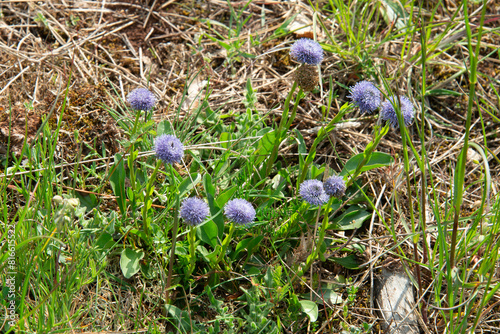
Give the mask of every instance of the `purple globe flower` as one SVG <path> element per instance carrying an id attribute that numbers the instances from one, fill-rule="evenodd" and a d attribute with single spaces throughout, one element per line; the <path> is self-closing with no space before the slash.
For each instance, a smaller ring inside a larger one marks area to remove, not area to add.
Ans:
<path id="1" fill-rule="evenodd" d="M 290 56 L 299 62 L 304 63 L 311 65 L 317 65 L 321 63 L 323 59 L 323 49 L 319 43 L 311 39 L 306 38 L 302 38 L 293 44 L 290 49 Z"/>
<path id="2" fill-rule="evenodd" d="M 252 204 L 245 200 L 237 198 L 227 202 L 224 208 L 224 213 L 229 220 L 236 223 L 244 225 L 250 223 L 255 219 L 256 213 L 255 209 L 253 208 Z"/>
<path id="3" fill-rule="evenodd" d="M 335 175 L 330 177 L 324 182 L 323 187 L 327 195 L 329 195 L 335 197 L 340 198 L 345 194 L 346 186 L 344 179 L 340 176 L 335 176 Z"/>
<path id="4" fill-rule="evenodd" d="M 209 214 L 209 208 L 207 203 L 201 199 L 194 197 L 184 199 L 180 208 L 180 217 L 184 219 L 187 224 L 191 225 L 196 226 L 202 223 L 206 218 Z"/>
<path id="5" fill-rule="evenodd" d="M 156 99 L 152 92 L 145 88 L 137 88 L 132 90 L 127 97 L 128 102 L 134 110 L 138 110 L 147 111 L 151 110 L 154 106 L 156 102 Z"/>
<path id="6" fill-rule="evenodd" d="M 368 81 L 361 81 L 352 86 L 350 90 L 351 95 L 347 96 L 354 102 L 352 103 L 359 107 L 361 112 L 369 114 L 376 110 L 380 106 L 381 102 L 381 93 L 377 87 L 372 83 Z"/>
<path id="7" fill-rule="evenodd" d="M 300 186 L 299 190 L 299 194 L 302 196 L 305 201 L 312 205 L 321 205 L 327 202 L 329 198 L 323 187 L 323 183 L 321 181 L 314 179 L 310 180 L 305 180 Z"/>
<path id="8" fill-rule="evenodd" d="M 155 146 L 156 156 L 160 159 L 167 164 L 171 164 L 175 162 L 180 162 L 184 154 L 184 147 L 178 138 L 172 135 L 161 135 L 156 138 L 155 142 Z"/>
<path id="9" fill-rule="evenodd" d="M 393 128 L 398 129 L 399 125 L 396 112 L 393 105 L 398 103 L 397 100 L 394 103 L 394 97 L 389 97 L 387 101 L 382 102 L 382 108 L 380 114 L 381 119 L 389 121 L 393 127 Z M 399 98 L 401 111 L 404 121 L 405 126 L 409 127 L 408 126 L 412 124 L 414 116 L 414 109 L 412 104 L 410 100 L 406 96 L 400 95 Z"/>

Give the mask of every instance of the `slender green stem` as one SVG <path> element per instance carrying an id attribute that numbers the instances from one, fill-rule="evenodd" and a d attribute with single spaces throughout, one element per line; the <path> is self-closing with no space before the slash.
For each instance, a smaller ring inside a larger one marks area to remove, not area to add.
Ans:
<path id="1" fill-rule="evenodd" d="M 178 217 L 180 202 L 179 196 L 178 189 L 175 189 L 175 202 L 176 208 L 174 212 L 174 222 L 172 230 L 172 245 L 170 253 L 168 273 L 166 287 L 166 302 L 168 305 L 170 301 L 169 296 L 169 289 L 170 289 L 173 272 L 173 266 L 175 259 L 175 253 L 176 243 L 178 228 Z M 171 176 L 172 178 L 172 183 L 175 178 L 174 170 L 172 165 L 170 165 Z"/>
<path id="2" fill-rule="evenodd" d="M 466 120 L 464 144 L 457 163 L 457 168 L 456 175 L 462 184 L 457 184 L 455 181 L 454 216 L 454 220 L 451 244 L 450 268 L 453 268 L 455 264 L 455 252 L 458 229 L 458 225 L 460 214 L 460 210 L 463 197 L 463 184 L 465 172 L 466 158 L 469 145 L 469 141 L 472 113 L 475 97 L 475 92 L 477 81 L 477 62 L 482 32 L 482 28 L 484 23 L 484 18 L 486 7 L 486 1 L 483 1 L 483 7 L 477 40 L 476 48 L 474 51 L 472 44 L 472 35 L 468 13 L 468 1 L 465 0 L 463 4 L 468 46 L 470 63 L 469 70 L 469 94 L 467 114 Z"/>
<path id="3" fill-rule="evenodd" d="M 333 203 L 335 197 L 331 197 L 328 202 L 323 214 L 324 214 L 321 227 L 316 245 L 312 253 L 308 257 L 304 266 L 300 269 L 295 277 L 296 278 L 303 276 L 305 272 L 307 272 L 313 263 L 318 257 L 320 253 L 320 250 L 324 240 L 329 221 L 329 210 Z M 321 210 L 318 210 L 318 219 L 321 214 Z"/>
<path id="4" fill-rule="evenodd" d="M 150 239 L 150 232 L 148 216 L 148 212 L 151 207 L 152 203 L 150 200 L 150 196 L 151 196 L 154 190 L 153 184 L 157 173 L 161 164 L 161 160 L 158 160 L 152 174 L 149 178 L 149 181 L 146 188 L 146 192 L 144 201 L 144 205 L 142 211 L 144 230 L 146 234 L 149 243 Z"/>
<path id="5" fill-rule="evenodd" d="M 281 119 L 276 133 L 274 145 L 270 158 L 267 162 L 266 171 L 266 176 L 269 175 L 276 159 L 279 147 L 283 138 L 282 134 L 285 124 L 287 124 L 288 120 L 289 105 L 292 97 L 297 87 L 297 82 L 294 82 L 291 90 L 287 97 L 283 110 Z M 300 101 L 296 101 L 296 105 L 297 103 Z"/>
<path id="6" fill-rule="evenodd" d="M 356 169 L 346 184 L 346 189 L 350 187 L 360 174 L 361 174 L 363 166 L 368 162 L 372 154 L 378 145 L 383 136 L 387 133 L 390 125 L 388 122 L 384 127 L 377 132 L 376 133 L 375 137 L 371 143 L 367 146 L 363 154 L 364 154 L 363 160 L 359 163 Z"/>
<path id="7" fill-rule="evenodd" d="M 221 251 L 218 256 L 215 263 L 213 264 L 213 268 L 215 268 L 220 262 L 225 255 L 226 252 L 229 244 L 231 240 L 233 234 L 235 230 L 235 225 L 237 225 L 233 222 L 231 222 L 230 229 L 228 233 L 222 243 Z"/>
<path id="8" fill-rule="evenodd" d="M 336 127 L 336 123 L 338 123 L 343 116 L 347 113 L 348 109 L 349 108 L 345 108 L 340 110 L 340 112 L 330 121 L 326 127 L 320 129 L 309 151 L 309 153 L 304 164 L 304 168 L 303 168 L 297 183 L 298 186 L 303 182 L 306 176 L 310 166 L 314 160 L 316 153 L 316 148 L 332 130 Z"/>
<path id="9" fill-rule="evenodd" d="M 301 87 L 299 87 L 299 92 L 298 90 L 297 98 L 294 104 L 291 116 L 289 118 L 286 123 L 285 128 L 287 130 L 289 129 L 293 122 L 296 116 L 297 111 L 299 102 L 302 97 L 303 93 L 303 91 Z"/>
<path id="10" fill-rule="evenodd" d="M 136 111 L 136 116 L 131 134 L 131 137 L 130 154 L 128 158 L 128 166 L 130 174 L 130 179 L 131 187 L 135 192 L 136 188 L 136 182 L 134 164 L 135 157 L 136 157 L 134 144 L 135 140 L 135 135 L 137 130 L 138 122 L 139 124 L 140 111 Z"/>
<path id="11" fill-rule="evenodd" d="M 190 261 L 188 270 L 186 276 L 189 277 L 193 272 L 195 268 L 196 258 L 195 250 L 196 242 L 195 238 L 196 234 L 196 227 L 191 225 L 188 237 L 190 249 Z"/>

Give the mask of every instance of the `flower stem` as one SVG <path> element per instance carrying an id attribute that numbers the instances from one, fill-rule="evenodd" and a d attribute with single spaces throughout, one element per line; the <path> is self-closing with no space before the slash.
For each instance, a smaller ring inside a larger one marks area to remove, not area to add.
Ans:
<path id="1" fill-rule="evenodd" d="M 288 122 L 289 105 L 292 97 L 298 85 L 295 81 L 291 90 L 287 97 L 283 110 L 281 119 L 277 129 L 274 144 L 274 146 L 268 161 L 267 160 L 266 172 L 265 176 L 269 175 L 276 159 L 279 147 L 282 141 L 284 136 L 282 136 L 283 129 Z M 297 105 L 299 101 L 297 99 L 296 104 Z M 296 106 L 295 108 L 295 112 L 296 114 Z M 295 117 L 295 114 L 292 116 Z"/>
<path id="2" fill-rule="evenodd" d="M 222 248 L 220 253 L 217 258 L 215 263 L 213 265 L 214 269 L 217 266 L 224 256 L 232 237 L 233 234 L 235 230 L 235 223 L 233 222 L 231 222 L 229 233 L 226 236 L 222 243 Z"/>
<path id="3" fill-rule="evenodd" d="M 195 246 L 196 246 L 195 242 L 196 228 L 195 226 L 191 226 L 190 229 L 188 236 L 189 243 L 190 249 L 190 261 L 187 273 L 186 274 L 186 278 L 187 278 L 193 273 L 195 266 L 196 261 L 195 252 Z"/>
<path id="4" fill-rule="evenodd" d="M 154 189 L 153 186 L 154 181 L 157 173 L 161 164 L 161 161 L 157 161 L 157 163 L 153 172 L 149 179 L 149 181 L 146 188 L 146 192 L 144 202 L 143 210 L 142 214 L 143 218 L 144 230 L 146 234 L 149 243 L 150 239 L 151 241 L 150 235 L 149 222 L 147 218 L 148 218 L 148 211 L 151 207 L 152 203 L 153 202 L 149 199 L 152 194 Z"/>
<path id="5" fill-rule="evenodd" d="M 330 198 L 326 207 L 324 210 L 324 215 L 316 246 L 313 251 L 308 257 L 305 264 L 298 272 L 296 278 L 303 276 L 306 271 L 310 268 L 312 264 L 318 257 L 320 253 L 320 249 L 323 242 L 326 234 L 326 230 L 329 222 L 329 215 L 328 217 L 329 210 L 333 203 L 335 197 L 330 197 Z M 318 218 L 320 217 L 321 211 L 320 209 L 318 212 Z"/>
<path id="6" fill-rule="evenodd" d="M 178 227 L 178 219 L 179 207 L 180 203 L 178 189 L 177 191 L 177 187 L 174 191 L 175 193 L 175 202 L 176 208 L 174 212 L 174 222 L 172 232 L 172 245 L 170 253 L 168 273 L 166 287 L 166 304 L 169 304 L 170 300 L 169 295 L 169 291 L 171 284 L 172 277 L 173 271 L 173 266 L 175 258 L 175 251 L 177 235 Z M 170 165 L 172 179 L 172 183 L 175 178 L 173 167 L 174 166 Z"/>

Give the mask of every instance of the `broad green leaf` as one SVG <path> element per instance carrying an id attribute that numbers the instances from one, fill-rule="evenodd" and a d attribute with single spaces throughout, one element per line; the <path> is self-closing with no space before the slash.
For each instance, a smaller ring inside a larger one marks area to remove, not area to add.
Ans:
<path id="1" fill-rule="evenodd" d="M 264 237 L 264 236 L 260 235 L 252 238 L 248 238 L 243 240 L 238 243 L 235 249 L 233 257 L 233 261 L 237 257 L 239 253 L 245 249 L 247 249 L 249 253 L 252 253 L 253 249 L 261 242 Z"/>
<path id="2" fill-rule="evenodd" d="M 191 320 L 190 316 L 187 312 L 180 309 L 173 305 L 169 304 L 165 306 L 167 313 L 172 320 L 172 322 L 176 327 L 178 333 L 184 333 L 199 332 L 199 328 Z"/>
<path id="3" fill-rule="evenodd" d="M 337 230 L 350 230 L 360 228 L 365 220 L 369 218 L 372 214 L 357 206 L 350 206 L 341 216 L 333 220 L 330 228 Z"/>
<path id="4" fill-rule="evenodd" d="M 257 157 L 254 164 L 258 165 L 270 154 L 274 146 L 276 139 L 276 132 L 272 131 L 267 133 L 258 141 L 257 145 L 257 149 L 254 154 Z"/>
<path id="5" fill-rule="evenodd" d="M 231 141 L 231 134 L 227 132 L 222 132 L 219 139 L 223 148 L 229 149 L 229 148 L 231 144 L 230 139 Z"/>
<path id="6" fill-rule="evenodd" d="M 121 254 L 120 263 L 120 267 L 125 278 L 129 278 L 136 274 L 140 269 L 140 261 L 144 256 L 144 251 L 139 251 L 133 250 L 129 248 L 125 248 Z"/>
<path id="7" fill-rule="evenodd" d="M 227 202 L 231 197 L 237 189 L 237 186 L 233 186 L 219 195 L 216 200 L 217 205 L 221 208 L 224 207 Z"/>
<path id="8" fill-rule="evenodd" d="M 300 300 L 299 302 L 301 306 L 302 311 L 309 317 L 311 322 L 315 322 L 317 320 L 318 316 L 318 307 L 316 303 L 312 301 L 308 300 Z"/>
<path id="9" fill-rule="evenodd" d="M 388 154 L 380 152 L 374 152 L 366 163 L 361 169 L 361 173 L 362 172 L 377 168 L 391 165 L 395 160 Z M 340 175 L 343 176 L 347 174 L 352 174 L 363 160 L 365 154 L 360 153 L 348 160 L 343 169 Z"/>
<path id="10" fill-rule="evenodd" d="M 359 265 L 354 254 L 349 255 L 349 256 L 341 258 L 330 258 L 331 260 L 344 267 L 352 270 L 359 269 Z"/>
<path id="11" fill-rule="evenodd" d="M 342 296 L 338 294 L 334 291 L 335 287 L 333 284 L 323 284 L 317 292 L 318 295 L 314 294 L 312 296 L 312 301 L 322 305 L 326 304 L 329 305 L 341 304 L 343 301 Z M 304 298 L 308 298 L 311 296 L 308 294 L 303 294 L 302 297 Z"/>
<path id="12" fill-rule="evenodd" d="M 215 247 L 217 243 L 218 229 L 216 224 L 212 221 L 208 221 L 208 222 L 200 226 L 196 229 L 196 232 L 197 238 L 208 244 L 214 248 L 216 248 Z"/>
<path id="13" fill-rule="evenodd" d="M 172 128 L 170 122 L 166 119 L 160 122 L 157 127 L 157 135 L 159 136 L 165 134 L 169 134 L 173 133 Z"/>
<path id="14" fill-rule="evenodd" d="M 205 191 L 213 196 L 215 196 L 215 188 L 212 183 L 212 179 L 210 175 L 208 174 L 204 174 L 203 179 L 203 184 Z"/>
<path id="15" fill-rule="evenodd" d="M 115 243 L 111 235 L 111 234 L 105 232 L 96 240 L 94 249 L 96 253 L 98 262 L 103 260 L 103 259 L 110 250 L 115 244 Z"/>

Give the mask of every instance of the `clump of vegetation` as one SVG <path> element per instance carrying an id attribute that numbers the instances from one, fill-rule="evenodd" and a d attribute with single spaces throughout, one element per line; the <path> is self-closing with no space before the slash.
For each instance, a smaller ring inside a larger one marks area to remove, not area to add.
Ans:
<path id="1" fill-rule="evenodd" d="M 0 88 L 0 170 L 2 307 L 5 311 L 0 326 L 2 333 L 45 333 L 123 331 L 141 333 L 360 333 L 383 332 L 373 284 L 381 268 L 397 267 L 411 278 L 416 292 L 415 308 L 425 332 L 442 333 L 488 332 L 500 326 L 498 267 L 500 220 L 500 200 L 498 196 L 498 82 L 497 59 L 500 42 L 487 2 L 467 3 L 370 1 L 271 2 L 251 1 L 241 2 L 116 3 L 85 3 L 85 8 L 68 7 L 65 3 L 11 1 L 0 6 L 0 45 L 3 68 Z"/>

